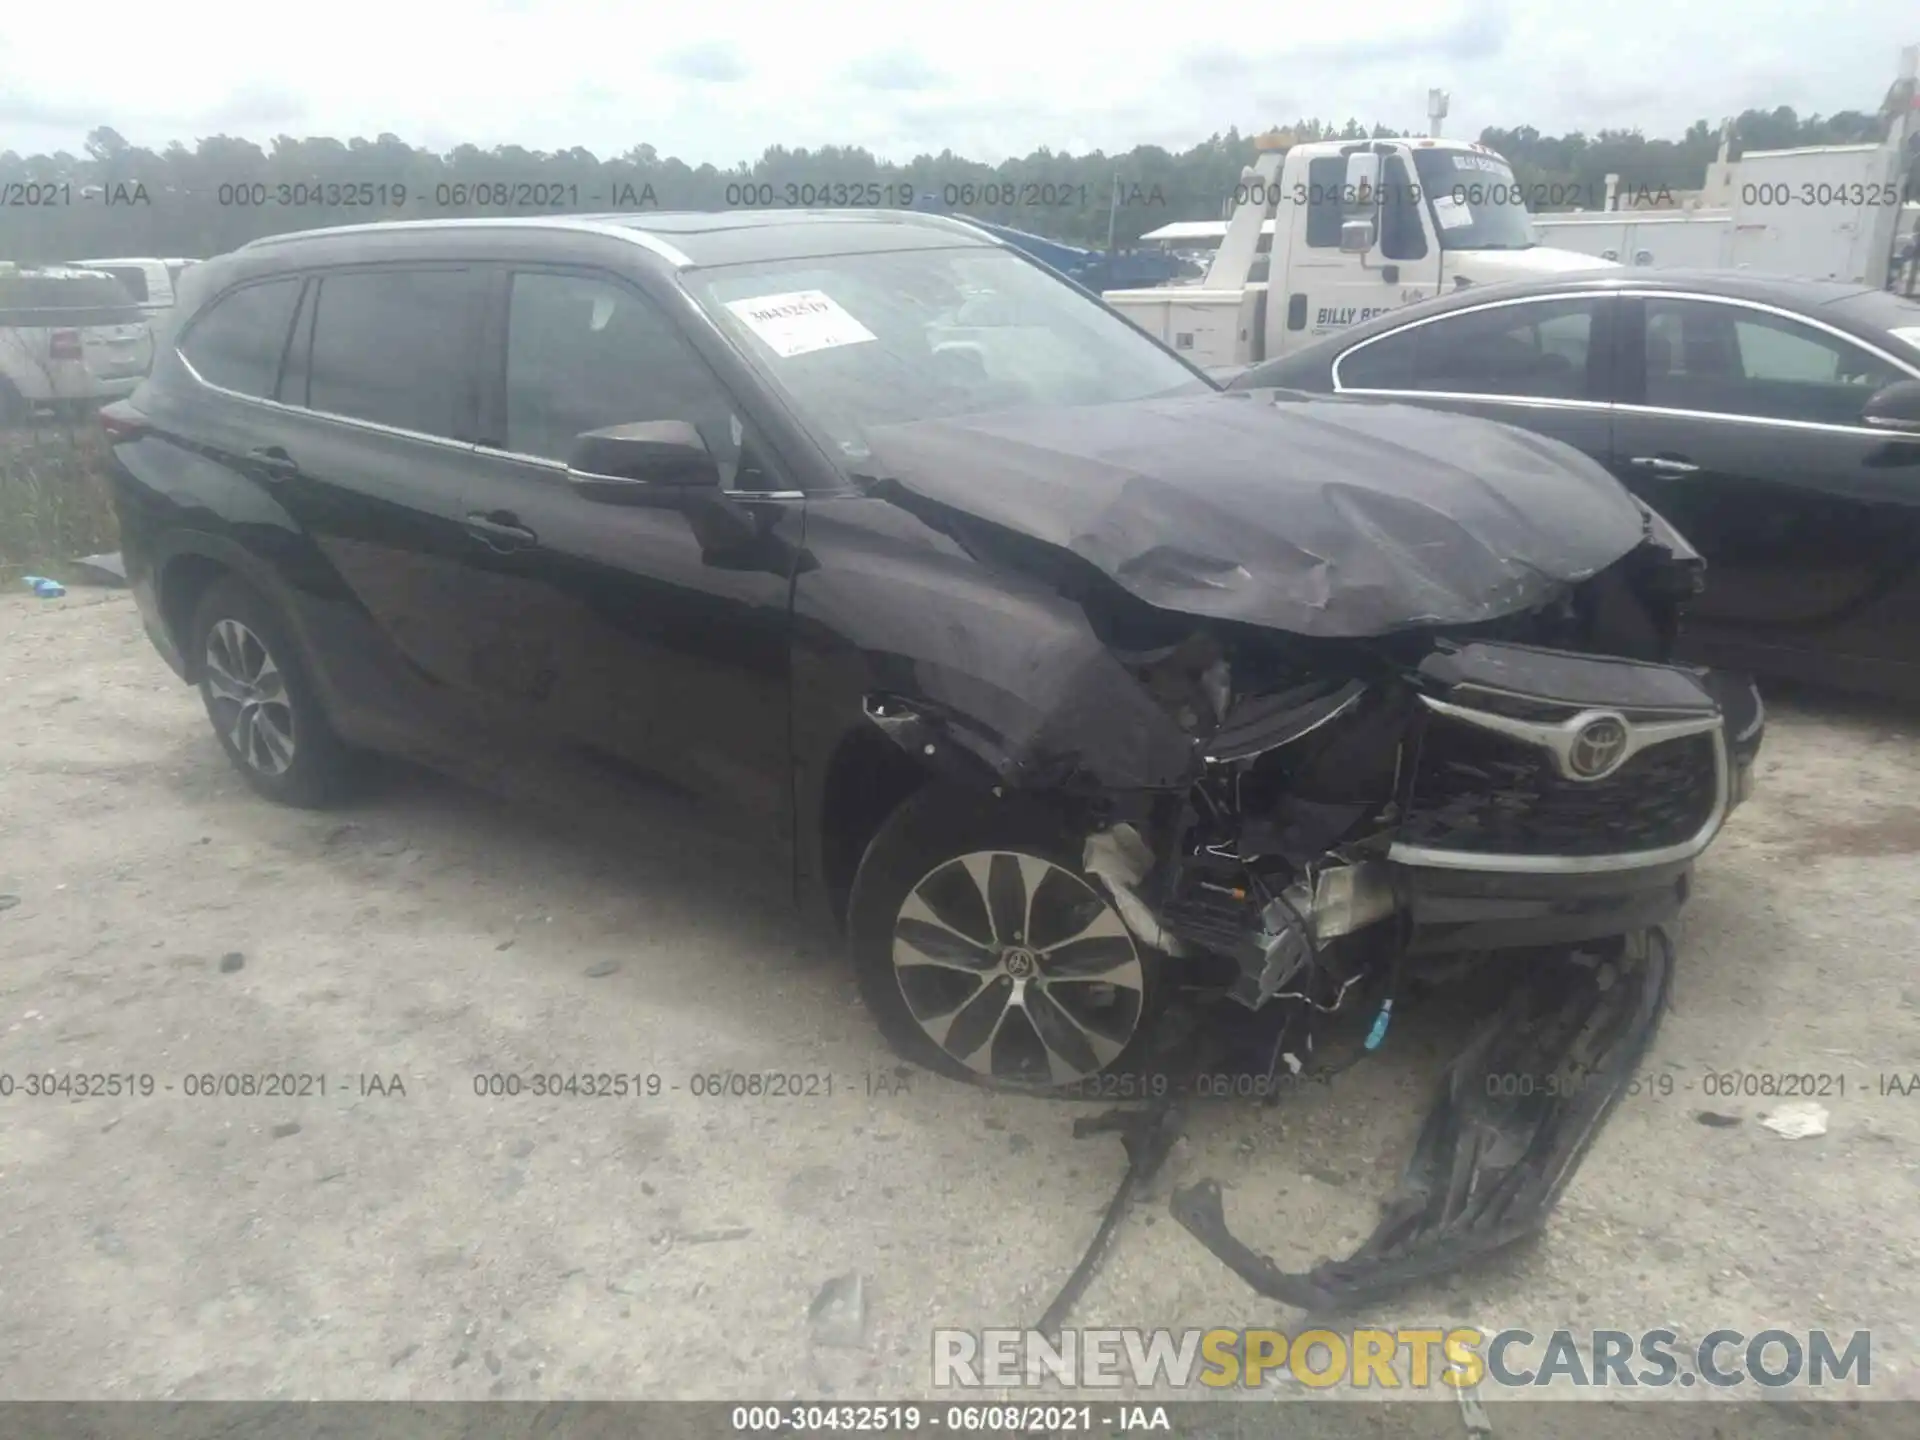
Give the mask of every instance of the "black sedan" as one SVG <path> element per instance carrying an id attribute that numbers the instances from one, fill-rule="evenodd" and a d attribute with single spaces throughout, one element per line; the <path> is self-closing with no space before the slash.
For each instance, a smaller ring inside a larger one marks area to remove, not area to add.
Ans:
<path id="1" fill-rule="evenodd" d="M 1565 441 L 1596 458 L 1685 535 L 1707 560 L 1707 586 L 1688 608 L 1681 653 L 1709 664 L 1920 699 L 1920 304 L 1858 285 L 1701 272 L 1629 270 L 1465 290 L 1378 318 L 1288 356 L 1248 369 L 1230 382 L 1234 390 L 1272 387 L 1386 399 L 1482 415 Z"/>

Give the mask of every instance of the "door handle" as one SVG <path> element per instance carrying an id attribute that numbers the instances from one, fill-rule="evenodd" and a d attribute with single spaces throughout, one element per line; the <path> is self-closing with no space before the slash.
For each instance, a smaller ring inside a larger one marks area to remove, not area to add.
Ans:
<path id="1" fill-rule="evenodd" d="M 517 523 L 517 518 L 499 511 L 492 515 L 475 511 L 466 517 L 466 527 L 469 534 L 496 550 L 505 551 L 527 548 L 537 542 L 537 535 L 531 530 Z"/>
<path id="2" fill-rule="evenodd" d="M 273 480 L 283 480 L 297 476 L 300 472 L 297 464 L 284 448 L 276 445 L 256 448 L 248 452 L 247 461 L 267 478 Z"/>
<path id="3" fill-rule="evenodd" d="M 1642 456 L 1632 458 L 1629 463 L 1638 468 L 1649 470 L 1662 475 L 1679 475 L 1697 473 L 1701 466 L 1685 460 L 1666 456 Z"/>

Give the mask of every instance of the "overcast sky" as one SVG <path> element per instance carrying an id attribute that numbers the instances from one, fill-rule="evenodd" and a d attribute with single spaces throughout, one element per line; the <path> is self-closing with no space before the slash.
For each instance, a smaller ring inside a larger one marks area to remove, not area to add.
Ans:
<path id="1" fill-rule="evenodd" d="M 1141 0 L 829 0 L 769 6 L 754 0 L 709 0 L 683 7 L 610 0 L 336 0 L 323 4 L 264 4 L 259 0 L 95 0 L 80 10 L 22 0 L 9 6 L 0 65 L 0 151 L 80 150 L 87 129 L 104 123 L 150 148 L 224 132 L 265 143 L 277 134 L 371 137 L 384 130 L 441 151 L 462 142 L 617 153 L 643 141 L 693 162 L 753 159 L 768 145 L 860 144 L 892 160 L 945 149 L 990 162 L 1044 145 L 1077 151 L 1155 143 L 1178 149 L 1236 124 L 1244 131 L 1305 115 L 1423 129 L 1429 86 L 1453 92 L 1445 134 L 1474 135 L 1485 125 L 1532 124 L 1544 132 L 1638 126 L 1655 137 L 1752 106 L 1792 105 L 1803 113 L 1875 107 L 1895 75 L 1900 45 L 1920 39 L 1920 12 L 1903 0 L 1585 0 L 1391 0 L 1310 6 Z"/>

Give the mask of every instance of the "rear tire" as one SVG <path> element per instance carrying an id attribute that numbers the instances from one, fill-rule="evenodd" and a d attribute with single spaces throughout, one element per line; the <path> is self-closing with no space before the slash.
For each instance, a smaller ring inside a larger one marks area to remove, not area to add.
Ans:
<path id="1" fill-rule="evenodd" d="M 848 926 L 856 983 L 882 1034 L 903 1057 L 941 1074 L 991 1088 L 1046 1093 L 1085 1093 L 1090 1081 L 1135 1069 L 1146 1054 L 1161 1011 L 1163 958 L 1132 937 L 1102 889 L 1080 869 L 1078 847 L 1045 810 L 1018 799 L 995 799 L 935 784 L 912 795 L 873 837 L 856 875 L 849 903 Z"/>
<path id="2" fill-rule="evenodd" d="M 339 740 L 323 710 L 301 654 L 271 603 L 245 583 L 230 577 L 214 582 L 198 602 L 189 629 L 190 653 L 201 674 L 199 689 L 214 731 L 230 761 L 253 789 L 270 800 L 297 807 L 322 808 L 345 796 L 358 773 L 357 756 Z"/>

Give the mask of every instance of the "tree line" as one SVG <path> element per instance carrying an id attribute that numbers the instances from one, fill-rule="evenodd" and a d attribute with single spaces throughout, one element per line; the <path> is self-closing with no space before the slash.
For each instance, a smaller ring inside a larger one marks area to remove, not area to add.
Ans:
<path id="1" fill-rule="evenodd" d="M 371 220 L 629 210 L 910 204 L 954 211 L 1098 249 L 1112 236 L 1122 247 L 1170 220 L 1218 219 L 1253 152 L 1252 135 L 1229 129 L 1181 152 L 1143 145 L 1121 154 L 1067 154 L 1045 149 L 991 166 L 947 151 L 896 164 L 859 147 L 769 148 L 756 160 L 725 168 L 689 165 L 644 143 L 608 158 L 578 147 L 558 152 L 464 145 L 439 154 L 384 133 L 373 140 L 278 136 L 265 148 L 245 139 L 214 135 L 154 152 L 103 126 L 88 133 L 82 155 L 0 153 L 0 259 L 31 263 L 98 255 L 211 256 L 267 234 Z M 1570 204 L 1599 205 L 1607 175 L 1618 173 L 1627 192 L 1698 189 L 1719 147 L 1718 128 L 1701 119 L 1676 141 L 1622 129 L 1550 137 L 1529 126 L 1484 129 L 1479 139 L 1508 158 L 1530 195 L 1567 197 Z M 1885 109 L 1803 117 L 1781 108 L 1745 111 L 1734 123 L 1734 151 L 1876 141 L 1885 135 Z M 1359 139 L 1401 133 L 1382 126 L 1303 119 L 1288 127 L 1298 139 Z"/>

